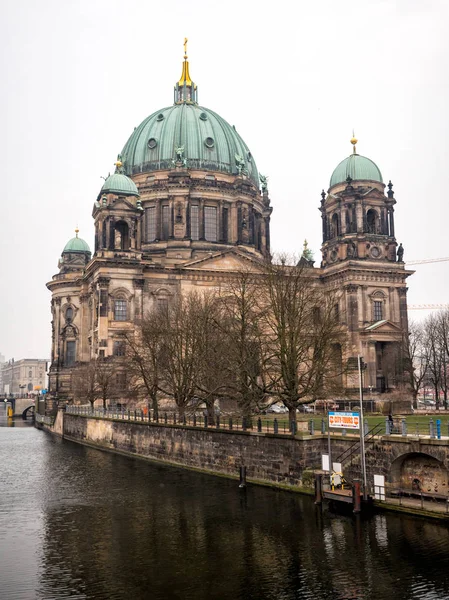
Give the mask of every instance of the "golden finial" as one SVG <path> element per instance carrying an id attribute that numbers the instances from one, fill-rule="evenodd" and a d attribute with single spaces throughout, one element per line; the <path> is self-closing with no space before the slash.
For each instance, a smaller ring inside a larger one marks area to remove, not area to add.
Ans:
<path id="1" fill-rule="evenodd" d="M 76 237 L 78 238 L 79 229 L 78 226 L 76 226 L 75 231 Z"/>
<path id="2" fill-rule="evenodd" d="M 356 145 L 358 141 L 355 137 L 354 133 L 354 129 L 353 132 L 353 136 L 350 141 L 353 146 L 353 154 L 356 154 Z"/>
<path id="3" fill-rule="evenodd" d="M 192 81 L 190 77 L 189 70 L 189 66 L 187 52 L 187 45 L 188 39 L 184 37 L 184 62 L 182 68 L 182 74 L 177 86 L 182 86 L 186 85 L 188 86 L 192 86 Z"/>
<path id="4" fill-rule="evenodd" d="M 121 160 L 118 158 L 116 162 L 114 164 L 118 169 L 122 167 L 123 164 Z"/>

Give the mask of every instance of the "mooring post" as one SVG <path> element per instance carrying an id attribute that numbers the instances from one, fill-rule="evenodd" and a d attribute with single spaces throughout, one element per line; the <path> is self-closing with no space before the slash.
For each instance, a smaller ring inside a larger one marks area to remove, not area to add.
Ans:
<path id="1" fill-rule="evenodd" d="M 353 512 L 357 514 L 358 513 L 360 513 L 361 509 L 361 483 L 359 479 L 354 479 L 352 488 L 353 502 Z"/>
<path id="2" fill-rule="evenodd" d="M 260 416 L 257 421 L 257 430 L 258 432 L 262 432 L 262 424 Z"/>
<path id="3" fill-rule="evenodd" d="M 320 505 L 322 504 L 322 481 L 323 477 L 322 473 L 315 473 L 315 482 L 314 480 L 315 488 L 315 504 Z"/>
<path id="4" fill-rule="evenodd" d="M 274 420 L 273 426 L 274 432 L 274 434 L 278 434 L 278 422 L 276 417 Z"/>
<path id="5" fill-rule="evenodd" d="M 240 466 L 240 479 L 239 488 L 245 488 L 246 486 L 246 466 Z"/>
<path id="6" fill-rule="evenodd" d="M 314 421 L 311 419 L 309 422 L 309 431 L 310 435 L 314 435 Z"/>
<path id="7" fill-rule="evenodd" d="M 391 434 L 390 425 L 390 421 L 388 417 L 386 417 L 385 422 L 385 429 L 386 435 L 390 435 Z"/>
<path id="8" fill-rule="evenodd" d="M 432 418 L 431 418 L 429 422 L 429 430 L 430 436 L 431 438 L 435 438 L 435 433 L 434 422 Z"/>
<path id="9" fill-rule="evenodd" d="M 324 434 L 326 433 L 326 423 L 324 417 L 321 421 L 321 433 Z"/>
<path id="10" fill-rule="evenodd" d="M 364 433 L 365 437 L 368 435 L 369 431 L 369 426 L 368 421 L 364 421 Z"/>
<path id="11" fill-rule="evenodd" d="M 441 439 L 441 421 L 442 420 L 438 419 L 436 421 L 436 428 L 437 438 L 440 439 Z"/>
<path id="12" fill-rule="evenodd" d="M 402 429 L 402 436 L 406 437 L 407 435 L 407 424 L 405 419 L 402 419 L 401 423 Z"/>

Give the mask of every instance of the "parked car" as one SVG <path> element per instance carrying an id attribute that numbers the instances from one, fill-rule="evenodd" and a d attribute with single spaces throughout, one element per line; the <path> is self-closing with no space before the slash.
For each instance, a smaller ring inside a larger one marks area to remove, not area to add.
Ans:
<path id="1" fill-rule="evenodd" d="M 315 413 L 314 408 L 312 405 L 308 404 L 303 404 L 298 407 L 297 412 L 304 413 Z"/>
<path id="2" fill-rule="evenodd" d="M 288 413 L 288 408 L 281 404 L 277 403 L 272 405 L 267 409 L 266 413 L 283 414 Z"/>

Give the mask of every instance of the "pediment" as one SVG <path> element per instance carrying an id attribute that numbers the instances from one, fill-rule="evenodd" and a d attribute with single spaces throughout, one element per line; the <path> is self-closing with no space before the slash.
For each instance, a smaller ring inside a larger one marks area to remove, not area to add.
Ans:
<path id="1" fill-rule="evenodd" d="M 390 321 L 386 320 L 382 320 L 374 323 L 364 328 L 364 332 L 388 333 L 401 333 L 401 329 L 396 325 Z"/>
<path id="2" fill-rule="evenodd" d="M 192 270 L 190 269 L 201 270 L 222 271 L 229 272 L 248 271 L 260 272 L 262 268 L 260 259 L 239 252 L 234 250 L 227 250 L 229 251 L 220 252 L 196 259 L 188 262 L 182 265 L 182 269 Z"/>

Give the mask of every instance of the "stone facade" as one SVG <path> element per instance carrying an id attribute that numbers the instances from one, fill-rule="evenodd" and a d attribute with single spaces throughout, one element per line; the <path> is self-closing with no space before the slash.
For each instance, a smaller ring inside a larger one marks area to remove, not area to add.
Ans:
<path id="1" fill-rule="evenodd" d="M 74 441 L 92 445 L 104 449 L 126 453 L 148 459 L 201 470 L 215 474 L 238 477 L 240 466 L 246 466 L 248 478 L 254 481 L 283 487 L 308 488 L 312 486 L 311 471 L 321 468 L 321 455 L 328 453 L 328 440 L 326 435 L 304 436 L 299 437 L 252 432 L 219 430 L 207 428 L 105 419 L 67 414 L 59 410 L 52 431 Z M 396 487 L 411 489 L 420 489 L 424 492 L 447 494 L 449 485 L 449 441 L 445 440 L 392 436 L 382 436 L 366 447 L 367 482 L 370 487 L 373 483 L 375 474 L 384 475 L 387 482 Z M 338 456 L 349 449 L 357 439 L 351 436 L 332 436 L 332 461 L 337 460 Z M 343 473 L 350 480 L 361 477 L 360 458 L 358 450 L 353 457 L 343 462 Z"/>
<path id="2" fill-rule="evenodd" d="M 1 365 L 2 379 L 2 384 L 1 393 L 7 395 L 11 394 L 18 396 L 28 394 L 34 394 L 47 387 L 47 371 L 49 363 L 48 359 L 22 359 L 15 362 L 13 359 Z"/>

